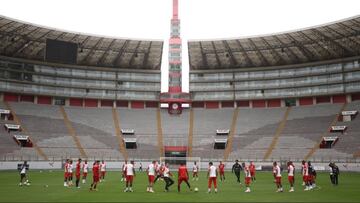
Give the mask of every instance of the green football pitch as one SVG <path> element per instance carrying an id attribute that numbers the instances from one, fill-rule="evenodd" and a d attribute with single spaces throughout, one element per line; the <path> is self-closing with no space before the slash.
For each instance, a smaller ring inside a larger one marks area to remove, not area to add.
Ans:
<path id="1" fill-rule="evenodd" d="M 289 186 L 286 176 L 283 179 L 284 193 L 275 193 L 276 189 L 271 172 L 257 172 L 257 181 L 251 184 L 251 193 L 244 193 L 245 188 L 236 182 L 234 174 L 226 172 L 226 182 L 218 182 L 218 193 L 206 193 L 207 187 L 206 172 L 201 173 L 199 181 L 190 181 L 192 188 L 198 187 L 199 192 L 189 191 L 184 183 L 182 190 L 179 194 L 176 188 L 176 183 L 173 185 L 168 193 L 164 192 L 164 181 L 158 181 L 154 186 L 155 193 L 146 193 L 147 178 L 145 172 L 137 173 L 134 184 L 134 193 L 124 193 L 124 182 L 119 181 L 121 180 L 120 172 L 107 172 L 106 181 L 99 184 L 97 192 L 89 192 L 89 183 L 92 177 L 88 175 L 88 183 L 82 184 L 80 190 L 74 187 L 68 188 L 63 186 L 63 173 L 60 171 L 44 171 L 34 170 L 29 173 L 30 186 L 18 186 L 19 174 L 14 171 L 4 171 L 0 172 L 0 202 L 359 202 L 360 200 L 360 173 L 342 173 L 339 178 L 339 186 L 331 186 L 328 173 L 319 173 L 317 179 L 318 188 L 311 191 L 303 191 L 302 181 L 299 175 L 296 178 L 295 192 L 289 193 Z M 243 183 L 243 173 L 241 179 Z"/>

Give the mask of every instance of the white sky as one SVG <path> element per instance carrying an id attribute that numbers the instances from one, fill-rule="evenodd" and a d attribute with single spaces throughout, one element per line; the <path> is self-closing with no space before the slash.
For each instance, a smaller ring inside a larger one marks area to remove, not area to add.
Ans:
<path id="1" fill-rule="evenodd" d="M 354 0 L 180 0 L 180 8 L 181 30 L 183 41 L 183 50 L 187 51 L 186 40 L 191 39 L 206 39 L 239 37 L 266 34 L 291 30 L 327 23 L 360 14 L 360 0 Z M 124 38 L 157 39 L 165 40 L 164 56 L 162 62 L 163 78 L 162 91 L 167 91 L 167 42 L 170 32 L 170 21 L 172 9 L 172 0 L 56 0 L 0 0 L 0 15 L 6 16 L 41 25 L 73 31 Z M 183 90 L 188 92 L 188 61 L 187 52 L 183 52 Z"/>

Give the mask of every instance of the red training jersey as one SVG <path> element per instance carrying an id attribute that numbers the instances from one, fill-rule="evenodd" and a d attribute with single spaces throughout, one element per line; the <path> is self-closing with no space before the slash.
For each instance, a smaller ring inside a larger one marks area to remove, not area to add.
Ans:
<path id="1" fill-rule="evenodd" d="M 76 175 L 80 175 L 81 168 L 81 164 L 78 162 L 76 165 Z"/>
<path id="2" fill-rule="evenodd" d="M 179 178 L 187 178 L 187 177 L 188 172 L 186 166 L 180 166 L 178 170 Z"/>
<path id="3" fill-rule="evenodd" d="M 92 168 L 93 176 L 99 176 L 99 166 L 100 165 L 96 164 L 94 165 L 93 166 L 93 170 Z"/>
<path id="4" fill-rule="evenodd" d="M 255 172 L 255 165 L 254 164 L 250 164 L 249 167 L 250 172 Z"/>
<path id="5" fill-rule="evenodd" d="M 220 164 L 219 166 L 219 170 L 220 172 L 224 172 L 225 166 L 224 164 Z"/>

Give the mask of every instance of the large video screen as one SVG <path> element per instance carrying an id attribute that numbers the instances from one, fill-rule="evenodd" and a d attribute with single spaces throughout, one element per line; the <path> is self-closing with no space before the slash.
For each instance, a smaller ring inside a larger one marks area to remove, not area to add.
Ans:
<path id="1" fill-rule="evenodd" d="M 76 43 L 67 42 L 58 40 L 48 39 L 46 41 L 46 49 L 45 60 L 50 62 L 65 63 L 72 64 L 76 64 L 77 60 L 77 54 L 78 44 Z"/>

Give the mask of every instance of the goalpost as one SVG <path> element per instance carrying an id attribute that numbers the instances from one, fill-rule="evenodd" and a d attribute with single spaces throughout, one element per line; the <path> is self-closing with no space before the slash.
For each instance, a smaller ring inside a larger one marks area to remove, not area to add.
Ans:
<path id="1" fill-rule="evenodd" d="M 160 157 L 160 163 L 168 163 L 171 170 L 172 169 L 177 169 L 181 163 L 187 164 L 186 165 L 186 166 L 190 172 L 191 170 L 192 172 L 192 168 L 195 161 L 196 162 L 198 167 L 199 167 L 199 170 L 201 170 L 201 158 L 199 157 Z"/>

